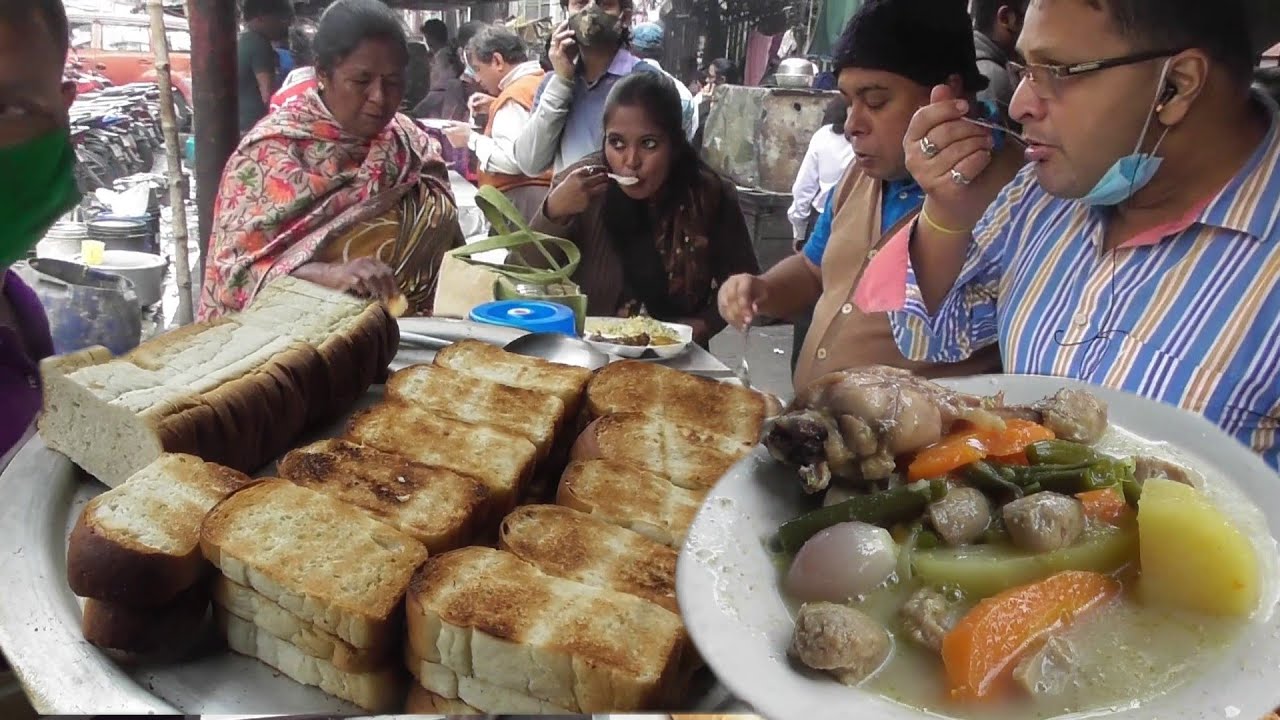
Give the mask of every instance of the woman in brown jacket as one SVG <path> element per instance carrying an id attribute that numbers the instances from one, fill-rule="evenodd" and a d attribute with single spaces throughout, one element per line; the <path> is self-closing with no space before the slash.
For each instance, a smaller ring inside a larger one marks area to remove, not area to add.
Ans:
<path id="1" fill-rule="evenodd" d="M 702 162 L 683 133 L 681 100 L 672 81 L 660 72 L 635 72 L 617 83 L 607 99 L 604 114 L 604 148 L 561 172 L 532 224 L 535 230 L 570 240 L 581 250 L 582 260 L 573 278 L 588 298 L 588 315 L 627 317 L 643 313 L 660 320 L 692 325 L 696 342 L 705 346 L 726 324 L 718 312 L 716 298 L 718 285 L 733 274 L 760 272 L 734 186 Z"/>

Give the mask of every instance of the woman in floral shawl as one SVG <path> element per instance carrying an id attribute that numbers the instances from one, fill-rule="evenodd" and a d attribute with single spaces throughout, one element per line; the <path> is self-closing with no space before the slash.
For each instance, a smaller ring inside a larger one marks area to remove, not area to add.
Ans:
<path id="1" fill-rule="evenodd" d="M 290 274 L 343 291 L 385 299 L 404 295 L 410 315 L 429 312 L 442 255 L 463 242 L 438 145 L 412 120 L 397 113 L 404 91 L 408 52 L 406 34 L 397 16 L 379 0 L 339 0 L 323 14 L 314 41 L 318 87 L 293 98 L 247 133 L 228 162 L 216 202 L 213 233 L 199 313 L 202 320 L 243 309 L 270 280 Z"/>

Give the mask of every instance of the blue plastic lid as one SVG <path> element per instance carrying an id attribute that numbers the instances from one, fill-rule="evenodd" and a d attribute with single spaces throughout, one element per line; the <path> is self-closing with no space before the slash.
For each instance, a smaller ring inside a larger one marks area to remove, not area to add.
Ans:
<path id="1" fill-rule="evenodd" d="M 551 302 L 531 300 L 506 300 L 487 303 L 476 307 L 470 312 L 470 320 L 488 324 L 512 327 L 531 332 L 554 332 L 576 337 L 576 319 L 574 313 L 569 307 Z"/>

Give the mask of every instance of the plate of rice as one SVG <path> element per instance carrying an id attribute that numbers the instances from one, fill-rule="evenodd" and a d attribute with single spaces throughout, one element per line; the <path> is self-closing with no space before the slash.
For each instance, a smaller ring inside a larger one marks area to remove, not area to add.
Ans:
<path id="1" fill-rule="evenodd" d="M 659 321 L 647 316 L 636 316 L 631 318 L 589 317 L 585 320 L 583 338 L 602 351 L 622 358 L 647 360 L 664 360 L 674 358 L 686 352 L 693 341 L 693 331 L 689 325 Z"/>

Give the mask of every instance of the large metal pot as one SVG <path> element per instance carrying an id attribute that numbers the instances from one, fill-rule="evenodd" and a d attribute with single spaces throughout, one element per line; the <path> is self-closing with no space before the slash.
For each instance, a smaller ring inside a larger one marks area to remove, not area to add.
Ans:
<path id="1" fill-rule="evenodd" d="M 775 82 L 779 87 L 792 88 L 809 88 L 813 86 L 817 73 L 817 68 L 812 62 L 803 58 L 788 58 L 781 61 L 775 73 Z"/>
<path id="2" fill-rule="evenodd" d="M 78 263 L 50 258 L 39 258 L 15 265 L 14 269 L 35 292 L 46 312 L 56 354 L 66 354 L 97 345 L 103 346 L 116 355 L 122 355 L 137 347 L 141 339 L 142 319 L 132 282 L 127 278 L 93 269 Z"/>
<path id="3" fill-rule="evenodd" d="M 103 261 L 92 268 L 127 278 L 132 281 L 139 305 L 145 308 L 160 302 L 163 296 L 163 285 L 168 263 L 164 257 L 148 253 L 120 250 L 106 250 L 103 256 Z M 77 255 L 76 260 L 82 262 L 82 258 Z"/>

